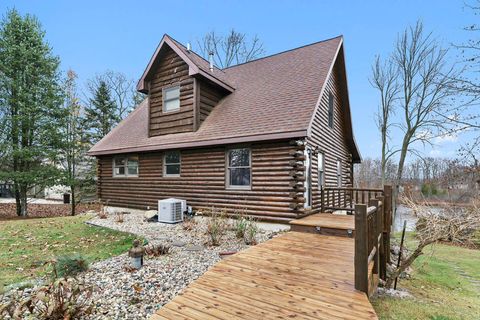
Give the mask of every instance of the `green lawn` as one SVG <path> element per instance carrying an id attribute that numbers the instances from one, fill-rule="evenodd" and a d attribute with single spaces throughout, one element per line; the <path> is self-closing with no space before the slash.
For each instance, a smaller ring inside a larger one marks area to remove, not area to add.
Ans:
<path id="1" fill-rule="evenodd" d="M 468 319 L 480 319 L 480 250 L 476 250 L 447 245 L 435 245 L 427 249 L 424 254 L 414 264 L 414 269 L 411 280 L 400 279 L 398 287 L 407 289 L 414 297 L 406 299 L 380 298 L 372 301 L 380 319 L 429 319 L 433 320 Z M 414 247 L 413 234 L 408 234 L 407 246 Z"/>
<path id="2" fill-rule="evenodd" d="M 47 269 L 43 264 L 57 256 L 78 253 L 84 256 L 90 262 L 103 259 L 123 253 L 131 246 L 134 236 L 130 234 L 115 231 L 108 229 L 90 226 L 83 223 L 90 218 L 83 216 L 77 216 L 73 217 L 64 217 L 6 221 L 0 221 L 0 292 L 3 286 L 44 275 Z"/>

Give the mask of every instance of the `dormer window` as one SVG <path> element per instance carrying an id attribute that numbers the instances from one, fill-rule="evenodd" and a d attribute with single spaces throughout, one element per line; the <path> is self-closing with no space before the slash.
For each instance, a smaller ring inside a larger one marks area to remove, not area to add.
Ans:
<path id="1" fill-rule="evenodd" d="M 163 112 L 167 112 L 176 111 L 180 109 L 180 86 L 175 86 L 177 87 L 172 87 L 163 89 Z"/>

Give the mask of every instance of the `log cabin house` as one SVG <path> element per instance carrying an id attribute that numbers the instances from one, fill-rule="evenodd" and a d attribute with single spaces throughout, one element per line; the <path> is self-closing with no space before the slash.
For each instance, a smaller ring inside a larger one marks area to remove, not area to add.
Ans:
<path id="1" fill-rule="evenodd" d="M 161 41 L 138 83 L 137 89 L 148 96 L 135 110 L 88 152 L 98 160 L 98 197 L 112 206 L 142 209 L 156 208 L 158 200 L 171 197 L 184 199 L 196 210 L 214 207 L 230 212 L 245 212 L 264 220 L 287 221 L 320 211 L 322 207 L 322 187 L 351 187 L 353 180 L 353 163 L 360 162 L 361 158 L 353 136 L 342 37 L 333 38 L 223 69 L 219 69 L 166 34 Z"/>

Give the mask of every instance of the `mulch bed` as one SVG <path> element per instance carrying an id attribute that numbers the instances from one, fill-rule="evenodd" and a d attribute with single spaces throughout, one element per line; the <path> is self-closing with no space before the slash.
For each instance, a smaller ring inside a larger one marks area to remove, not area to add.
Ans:
<path id="1" fill-rule="evenodd" d="M 63 216 L 67 216 L 71 214 L 71 205 L 59 203 L 60 204 L 28 204 L 27 211 L 28 209 L 28 217 L 18 217 L 16 213 L 16 207 L 15 203 L 0 203 L 0 220 L 7 220 L 35 218 L 56 217 Z M 100 204 L 78 204 L 76 210 L 76 214 L 80 214 L 86 212 L 90 210 L 94 210 L 98 211 L 100 208 Z"/>

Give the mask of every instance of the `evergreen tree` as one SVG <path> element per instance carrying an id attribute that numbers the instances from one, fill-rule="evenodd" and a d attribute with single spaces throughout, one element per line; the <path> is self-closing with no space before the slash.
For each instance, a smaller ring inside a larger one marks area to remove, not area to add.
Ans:
<path id="1" fill-rule="evenodd" d="M 88 128 L 88 140 L 91 145 L 93 145 L 106 135 L 120 120 L 115 103 L 112 99 L 110 90 L 105 81 L 100 81 L 97 87 L 93 88 L 93 97 L 89 101 L 89 106 L 86 107 L 85 112 L 85 127 Z"/>
<path id="2" fill-rule="evenodd" d="M 61 89 L 59 85 L 59 75 L 58 71 L 59 61 L 58 57 L 54 56 L 51 48 L 44 38 L 45 34 L 39 22 L 35 17 L 28 15 L 22 17 L 14 8 L 5 15 L 0 23 L 0 122 L 2 126 L 0 133 L 0 152 L 2 156 L 2 165 L 0 169 L 0 181 L 13 182 L 18 215 L 27 216 L 27 192 L 34 187 L 43 187 L 57 183 L 61 173 L 60 169 L 56 166 L 58 148 L 61 142 L 61 136 L 59 125 L 65 115 L 62 105 Z"/>

